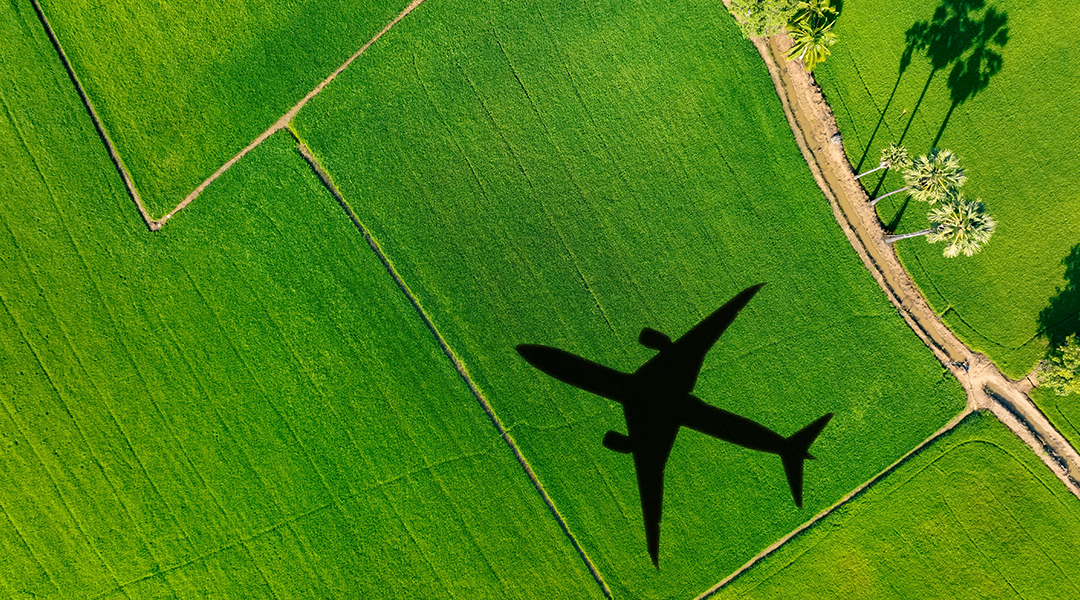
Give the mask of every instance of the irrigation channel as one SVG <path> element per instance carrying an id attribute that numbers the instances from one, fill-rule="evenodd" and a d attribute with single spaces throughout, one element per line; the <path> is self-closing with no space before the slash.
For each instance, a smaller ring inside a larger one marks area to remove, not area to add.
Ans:
<path id="1" fill-rule="evenodd" d="M 1080 496 L 1080 455 L 1061 435 L 1027 396 L 1036 383 L 1034 372 L 1017 381 L 1007 378 L 985 355 L 973 351 L 957 338 L 933 311 L 900 263 L 892 246 L 886 243 L 884 233 L 866 192 L 856 180 L 854 171 L 846 156 L 834 117 L 812 75 L 784 57 L 791 43 L 786 34 L 752 40 L 766 64 L 797 142 L 819 186 L 829 201 L 838 222 L 869 271 L 908 324 L 961 383 L 967 394 L 967 411 L 989 410 L 1032 448 L 1074 495 Z"/>

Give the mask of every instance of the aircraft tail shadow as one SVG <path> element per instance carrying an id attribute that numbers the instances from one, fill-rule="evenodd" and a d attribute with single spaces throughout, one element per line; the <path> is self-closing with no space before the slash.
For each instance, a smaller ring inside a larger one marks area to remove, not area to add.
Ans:
<path id="1" fill-rule="evenodd" d="M 791 436 L 787 440 L 787 448 L 780 454 L 791 492 L 797 507 L 802 508 L 803 474 L 803 464 L 806 459 L 816 459 L 809 452 L 809 448 L 832 417 L 834 413 L 827 413 Z"/>

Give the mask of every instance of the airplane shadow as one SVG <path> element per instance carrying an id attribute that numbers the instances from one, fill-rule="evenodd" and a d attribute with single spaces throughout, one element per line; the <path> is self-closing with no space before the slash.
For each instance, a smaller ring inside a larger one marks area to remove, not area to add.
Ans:
<path id="1" fill-rule="evenodd" d="M 622 404 L 627 432 L 608 431 L 601 442 L 606 449 L 633 456 L 649 554 L 657 569 L 665 467 L 679 431 L 683 427 L 750 449 L 779 455 L 795 504 L 801 508 L 803 493 L 803 460 L 814 458 L 808 449 L 833 415 L 824 415 L 794 434 L 786 438 L 753 420 L 708 404 L 692 395 L 706 355 L 742 309 L 765 284 L 760 284 L 746 289 L 700 322 L 675 342 L 661 332 L 648 328 L 642 329 L 638 342 L 658 353 L 633 373 L 623 373 L 556 348 L 527 344 L 517 346 L 518 353 L 534 367 L 563 382 Z"/>

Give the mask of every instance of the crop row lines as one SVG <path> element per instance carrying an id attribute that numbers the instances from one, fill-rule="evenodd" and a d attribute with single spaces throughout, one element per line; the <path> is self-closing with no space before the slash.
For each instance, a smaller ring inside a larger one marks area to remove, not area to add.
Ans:
<path id="1" fill-rule="evenodd" d="M 140 215 L 150 231 L 157 231 L 170 219 L 202 194 L 206 188 L 242 158 L 275 133 L 286 128 L 296 137 L 289 125 L 300 110 L 384 34 L 421 4 L 424 0 L 414 0 L 388 24 L 269 127 L 201 183 L 170 211 L 158 219 L 152 217 L 143 202 L 132 177 L 77 75 L 45 14 L 37 0 L 30 0 L 48 37 L 91 118 L 97 132 Z M 483 409 L 524 470 L 545 504 L 607 598 L 613 597 L 597 568 L 587 555 L 537 477 L 534 471 L 482 392 L 477 387 L 460 359 L 437 330 L 427 313 L 363 224 L 359 220 L 305 144 L 297 138 L 298 149 L 353 222 L 423 321 Z M 120 591 L 149 578 L 184 567 L 275 530 L 309 514 L 340 503 L 335 499 L 330 504 L 318 507 L 278 524 L 179 564 L 156 571 L 138 579 L 120 583 L 106 594 Z"/>

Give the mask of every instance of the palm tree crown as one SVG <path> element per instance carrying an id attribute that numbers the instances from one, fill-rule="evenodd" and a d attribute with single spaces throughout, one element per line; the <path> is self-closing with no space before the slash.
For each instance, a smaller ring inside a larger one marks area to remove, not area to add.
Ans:
<path id="1" fill-rule="evenodd" d="M 928 155 L 920 156 L 912 160 L 910 167 L 903 174 L 905 185 L 909 190 L 910 196 L 916 200 L 933 204 L 945 198 L 953 191 L 963 185 L 967 178 L 956 157 L 951 151 L 934 149 Z"/>
<path id="2" fill-rule="evenodd" d="M 967 200 L 960 191 L 954 191 L 937 206 L 931 209 L 927 216 L 934 226 L 926 238 L 932 243 L 943 241 L 948 242 L 942 254 L 949 258 L 955 257 L 962 253 L 969 257 L 978 252 L 989 239 L 994 231 L 996 223 L 986 212 L 980 200 Z"/>
<path id="3" fill-rule="evenodd" d="M 820 25 L 815 25 L 809 20 L 804 20 L 799 22 L 789 24 L 788 29 L 794 42 L 786 57 L 790 60 L 794 59 L 802 60 L 807 71 L 812 71 L 815 66 L 825 60 L 830 54 L 829 48 L 836 40 L 836 35 L 831 30 L 833 23 L 831 22 Z"/>
<path id="4" fill-rule="evenodd" d="M 882 149 L 880 164 L 890 167 L 906 165 L 909 161 L 907 149 L 903 146 L 894 143 Z"/>
<path id="5" fill-rule="evenodd" d="M 909 161 L 908 157 L 908 153 L 905 147 L 894 143 L 886 147 L 881 150 L 881 158 L 878 166 L 862 173 L 854 177 L 857 180 L 864 176 L 885 168 L 890 168 L 894 166 L 907 166 Z"/>
<path id="6" fill-rule="evenodd" d="M 830 15 L 836 15 L 836 9 L 830 5 L 830 0 L 801 0 L 796 4 L 797 10 L 792 22 L 812 21 L 819 22 L 827 20 Z"/>

